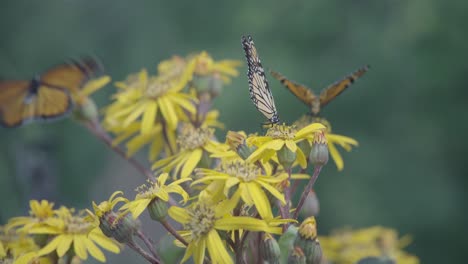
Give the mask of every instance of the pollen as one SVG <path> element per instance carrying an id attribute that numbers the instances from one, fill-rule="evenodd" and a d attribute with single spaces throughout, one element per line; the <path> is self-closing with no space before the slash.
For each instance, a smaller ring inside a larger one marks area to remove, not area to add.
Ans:
<path id="1" fill-rule="evenodd" d="M 67 233 L 76 234 L 86 234 L 90 232 L 94 227 L 93 223 L 88 221 L 84 218 L 80 216 L 71 216 L 64 219 L 65 227 Z"/>
<path id="2" fill-rule="evenodd" d="M 177 142 L 181 150 L 192 150 L 204 146 L 213 136 L 214 130 L 210 128 L 196 128 L 189 124 L 185 124 L 182 128 L 180 135 L 178 137 Z"/>
<path id="3" fill-rule="evenodd" d="M 243 180 L 247 182 L 250 181 L 257 179 L 258 175 L 262 174 L 261 173 L 260 169 L 256 165 L 242 161 L 236 161 L 234 162 L 225 164 L 222 169 L 225 173 L 235 177 L 241 178 Z"/>
<path id="4" fill-rule="evenodd" d="M 175 84 L 175 79 L 173 78 L 161 77 L 153 77 L 149 79 L 148 84 L 145 91 L 146 96 L 153 99 L 160 97 L 168 92 Z"/>
<path id="5" fill-rule="evenodd" d="M 292 126 L 288 126 L 284 124 L 280 125 L 276 124 L 269 128 L 266 134 L 266 136 L 268 136 L 277 139 L 289 140 L 293 140 L 297 131 L 296 127 L 294 125 Z"/>
<path id="6" fill-rule="evenodd" d="M 135 191 L 139 193 L 136 195 L 136 199 L 151 199 L 155 196 L 153 195 L 158 192 L 160 187 L 159 186 L 157 183 L 151 180 L 147 180 L 147 184 L 144 184 L 136 188 Z"/>
<path id="7" fill-rule="evenodd" d="M 191 230 L 192 234 L 192 240 L 195 240 L 205 235 L 214 228 L 215 220 L 216 222 L 215 212 L 213 208 L 208 205 L 203 203 L 200 203 L 188 211 L 191 219 L 186 225 L 186 229 Z"/>

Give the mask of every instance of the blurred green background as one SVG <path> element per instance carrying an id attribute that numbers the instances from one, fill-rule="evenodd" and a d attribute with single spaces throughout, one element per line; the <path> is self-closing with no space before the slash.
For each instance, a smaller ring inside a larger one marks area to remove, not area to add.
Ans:
<path id="1" fill-rule="evenodd" d="M 333 124 L 334 132 L 356 138 L 361 145 L 350 153 L 344 153 L 345 170 L 339 173 L 331 162 L 322 173 L 316 186 L 321 205 L 318 231 L 322 234 L 341 226 L 363 227 L 378 224 L 396 228 L 402 234 L 413 234 L 414 240 L 408 251 L 420 257 L 422 263 L 458 263 L 465 258 L 467 211 L 465 148 L 468 144 L 463 138 L 467 127 L 467 91 L 466 84 L 468 35 L 466 29 L 467 1 L 403 0 L 376 1 L 368 0 L 344 1 L 200 1 L 44 0 L 40 1 L 3 1 L 0 5 L 0 78 L 5 79 L 27 79 L 50 66 L 68 59 L 90 54 L 99 57 L 114 80 L 122 80 L 128 74 L 145 67 L 154 72 L 158 62 L 175 54 L 184 55 L 196 51 L 206 50 L 216 59 L 244 59 L 239 37 L 244 34 L 252 34 L 265 67 L 277 70 L 289 77 L 318 90 L 363 65 L 370 64 L 372 68 L 368 73 L 322 112 Z M 135 187 L 143 183 L 140 176 L 82 128 L 69 119 L 49 124 L 34 124 L 15 129 L 0 129 L 0 222 L 4 223 L 9 217 L 26 213 L 28 199 L 44 197 L 78 208 L 89 207 L 91 202 L 104 200 L 116 189 L 124 190 L 131 198 Z M 216 106 L 222 111 L 221 120 L 231 129 L 255 132 L 264 118 L 255 110 L 248 96 L 246 68 L 243 64 L 241 73 L 216 101 Z M 291 122 L 308 109 L 270 77 L 270 82 L 282 120 Z M 123 257 L 110 256 L 110 263 L 145 263 L 132 252 L 126 251 Z M 104 106 L 114 89 L 111 85 L 94 96 L 99 105 Z M 146 224 L 146 230 L 155 225 Z"/>

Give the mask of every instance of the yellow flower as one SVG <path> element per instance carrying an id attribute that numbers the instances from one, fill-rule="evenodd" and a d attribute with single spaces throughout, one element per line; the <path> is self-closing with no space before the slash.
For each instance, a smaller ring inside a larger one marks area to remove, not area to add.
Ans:
<path id="1" fill-rule="evenodd" d="M 359 260 L 366 257 L 387 257 L 395 261 L 395 263 L 410 264 L 418 264 L 420 259 L 403 251 L 402 248 L 406 247 L 410 242 L 410 236 L 405 236 L 399 239 L 396 231 L 388 228 L 377 226 L 367 228 L 355 230 L 346 229 L 335 231 L 331 236 L 323 237 L 319 237 L 324 253 L 328 261 L 339 264 L 348 264 L 355 263 Z"/>
<path id="2" fill-rule="evenodd" d="M 34 200 L 30 200 L 30 208 L 31 208 L 29 217 L 15 217 L 9 220 L 8 224 L 6 226 L 6 231 L 8 231 L 15 228 L 19 228 L 17 232 L 26 232 L 33 227 L 41 224 L 49 218 L 54 216 L 55 214 L 53 209 L 54 203 L 50 203 L 45 200 L 40 201 Z M 20 228 L 18 227 L 23 226 Z"/>
<path id="3" fill-rule="evenodd" d="M 180 152 L 174 155 L 156 162 L 151 169 L 156 170 L 161 170 L 164 172 L 168 172 L 174 169 L 174 177 L 186 178 L 191 174 L 204 155 L 216 152 L 216 149 L 221 145 L 213 140 L 214 129 L 203 127 L 194 128 L 191 124 L 185 124 L 181 130 L 177 140 L 179 146 Z"/>
<path id="4" fill-rule="evenodd" d="M 93 221 L 79 215 L 74 215 L 72 210 L 63 207 L 56 211 L 57 217 L 47 219 L 45 225 L 34 227 L 29 230 L 29 234 L 46 234 L 52 237 L 50 241 L 42 248 L 37 253 L 38 256 L 43 256 L 55 251 L 59 257 L 63 257 L 71 248 L 76 256 L 83 260 L 87 260 L 88 253 L 96 259 L 102 262 L 106 261 L 104 254 L 96 244 L 109 251 L 115 253 L 119 253 L 120 249 L 117 243 L 105 236 Z"/>
<path id="5" fill-rule="evenodd" d="M 354 139 L 343 135 L 332 134 L 331 124 L 327 120 L 323 118 L 318 118 L 307 115 L 302 117 L 294 123 L 299 127 L 304 126 L 313 122 L 317 122 L 322 124 L 326 127 L 325 134 L 328 143 L 328 147 L 330 155 L 334 161 L 335 164 L 339 171 L 343 170 L 344 164 L 341 154 L 337 151 L 336 145 L 340 146 L 347 151 L 351 151 L 352 146 L 358 146 L 358 142 Z"/>
<path id="6" fill-rule="evenodd" d="M 185 252 L 182 262 L 186 261 L 193 255 L 194 262 L 197 264 L 203 263 L 207 249 L 209 257 L 213 263 L 233 263 L 226 247 L 218 231 L 246 230 L 281 234 L 281 227 L 273 226 L 263 220 L 242 216 L 233 216 L 229 214 L 237 204 L 239 197 L 238 195 L 230 200 L 226 200 L 216 204 L 212 204 L 209 199 L 201 199 L 195 204 L 188 208 L 172 207 L 169 210 L 169 215 L 175 220 L 184 225 L 184 230 L 179 233 L 189 242 Z"/>
<path id="7" fill-rule="evenodd" d="M 188 202 L 187 201 L 189 197 L 187 193 L 180 185 L 183 182 L 191 180 L 190 178 L 180 179 L 173 182 L 167 185 L 166 184 L 168 177 L 168 173 L 164 173 L 157 177 L 157 182 L 154 182 L 148 179 L 148 184 L 140 186 L 136 190 L 138 193 L 135 198 L 135 200 L 131 201 L 121 207 L 123 208 L 119 209 L 125 212 L 130 211 L 135 219 L 145 210 L 152 201 L 156 199 L 160 199 L 166 202 L 169 201 L 169 193 L 176 193 L 182 196 L 184 202 Z"/>
<path id="8" fill-rule="evenodd" d="M 129 201 L 125 198 L 118 195 L 123 195 L 123 191 L 115 191 L 110 197 L 107 201 L 105 201 L 101 202 L 98 206 L 93 200 L 92 206 L 93 204 L 93 209 L 96 216 L 99 218 L 103 217 L 106 213 L 111 212 L 116 205 L 121 202 L 126 203 Z"/>
<path id="9" fill-rule="evenodd" d="M 324 125 L 317 123 L 313 123 L 303 128 L 298 131 L 294 126 L 290 126 L 275 124 L 267 130 L 266 136 L 252 136 L 247 139 L 247 144 L 259 147 L 246 160 L 250 162 L 254 162 L 260 159 L 264 162 L 266 162 L 271 159 L 281 151 L 289 151 L 298 156 L 292 161 L 296 160 L 303 169 L 307 166 L 306 156 L 297 145 L 297 143 L 303 140 L 313 138 L 313 134 L 315 131 L 325 129 Z"/>
<path id="10" fill-rule="evenodd" d="M 191 113 L 196 112 L 193 103 L 196 99 L 187 94 L 181 93 L 181 91 L 187 84 L 192 79 L 194 64 L 190 65 L 189 64 L 180 76 L 168 78 L 164 76 L 157 76 L 149 77 L 147 71 L 143 70 L 138 74 L 138 78 L 131 78 L 124 82 L 119 82 L 115 85 L 123 89 L 114 96 L 115 100 L 106 110 L 106 118 L 108 123 L 113 124 L 117 124 L 125 127 L 136 121 L 141 119 L 141 134 L 149 133 L 156 123 L 163 123 L 167 125 L 168 129 L 172 131 L 176 129 L 178 121 L 181 117 L 177 115 L 177 109 L 182 108 Z"/>
<path id="11" fill-rule="evenodd" d="M 34 241 L 34 239 L 24 233 L 19 234 L 11 231 L 7 232 L 2 228 L 0 226 L 0 263 L 4 263 L 27 264 L 32 262 L 39 264 L 46 264 L 53 263 L 47 258 L 39 258 L 37 255 L 37 251 L 39 248 Z"/>
<path id="12" fill-rule="evenodd" d="M 197 169 L 197 176 L 201 178 L 191 185 L 199 183 L 221 182 L 220 186 L 223 190 L 225 197 L 230 197 L 231 188 L 235 188 L 234 196 L 237 196 L 238 193 L 246 205 L 250 206 L 254 205 L 262 218 L 268 220 L 273 218 L 273 215 L 266 191 L 282 202 L 284 204 L 285 202 L 283 194 L 278 191 L 273 184 L 277 184 L 287 179 L 287 174 L 283 174 L 279 177 L 274 177 L 270 175 L 262 175 L 259 167 L 248 162 L 238 160 L 231 163 L 223 164 L 220 171 L 218 171 L 207 169 Z"/>
<path id="13" fill-rule="evenodd" d="M 240 66 L 243 62 L 236 60 L 223 60 L 216 62 L 211 57 L 207 52 L 204 51 L 194 57 L 195 63 L 195 67 L 194 74 L 200 76 L 204 76 L 217 74 L 222 76 L 220 76 L 224 83 L 230 83 L 230 77 L 238 76 L 239 73 L 236 68 Z"/>

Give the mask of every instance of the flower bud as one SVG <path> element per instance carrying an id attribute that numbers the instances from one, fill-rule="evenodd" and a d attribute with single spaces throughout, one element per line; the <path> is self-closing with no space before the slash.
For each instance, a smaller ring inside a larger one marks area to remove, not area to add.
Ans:
<path id="1" fill-rule="evenodd" d="M 325 136 L 323 131 L 319 131 L 315 133 L 313 142 L 309 157 L 309 159 L 312 164 L 316 166 L 323 166 L 327 164 L 329 157 L 328 147 L 327 140 Z"/>
<path id="2" fill-rule="evenodd" d="M 263 260 L 267 262 L 269 264 L 278 264 L 280 263 L 280 259 L 281 253 L 280 248 L 277 242 L 270 234 L 266 233 L 260 245 L 260 250 Z"/>
<path id="3" fill-rule="evenodd" d="M 99 115 L 98 110 L 95 103 L 94 102 L 91 98 L 84 98 L 79 108 L 78 106 L 74 112 L 74 116 L 77 120 L 88 121 L 97 121 Z"/>
<path id="4" fill-rule="evenodd" d="M 303 206 L 301 212 L 300 210 L 300 215 L 304 218 L 306 218 L 312 216 L 316 216 L 319 214 L 320 206 L 316 193 L 312 190 L 310 190 L 307 195 Z"/>
<path id="5" fill-rule="evenodd" d="M 226 142 L 230 147 L 232 150 L 236 151 L 241 158 L 246 159 L 253 153 L 255 149 L 246 145 L 246 136 L 245 134 L 233 131 L 228 131 L 226 138 Z"/>
<path id="6" fill-rule="evenodd" d="M 304 253 L 300 247 L 294 247 L 290 253 L 289 257 L 288 258 L 288 263 L 295 264 L 306 264 L 306 258 L 304 254 Z"/>
<path id="7" fill-rule="evenodd" d="M 164 221 L 166 217 L 168 214 L 168 210 L 167 203 L 164 201 L 160 199 L 156 198 L 151 201 L 147 208 L 151 218 L 152 219 L 156 221 Z"/>
<path id="8" fill-rule="evenodd" d="M 309 217 L 304 220 L 301 224 L 298 230 L 298 233 L 294 242 L 294 247 L 300 247 L 304 253 L 305 257 L 306 257 L 307 263 L 316 264 L 320 264 L 322 257 L 322 250 L 319 242 L 317 238 L 317 231 L 316 222 L 314 217 Z"/>
<path id="9" fill-rule="evenodd" d="M 302 152 L 306 154 L 309 153 L 310 153 L 311 149 L 311 145 L 308 140 L 303 140 L 299 142 L 298 141 L 297 145 L 302 151 Z"/>
<path id="10" fill-rule="evenodd" d="M 291 168 L 295 160 L 296 160 L 297 154 L 289 149 L 285 144 L 277 153 L 279 163 L 287 170 Z"/>
<path id="11" fill-rule="evenodd" d="M 118 242 L 125 243 L 132 240 L 134 234 L 140 227 L 140 223 L 137 219 L 133 219 L 133 218 L 130 214 L 126 214 L 122 216 L 118 216 L 114 211 L 110 211 L 105 213 L 100 219 L 100 228 L 106 236 L 116 239 Z"/>
<path id="12" fill-rule="evenodd" d="M 386 257 L 366 257 L 361 259 L 356 263 L 359 264 L 396 264 L 396 261 L 393 260 Z"/>

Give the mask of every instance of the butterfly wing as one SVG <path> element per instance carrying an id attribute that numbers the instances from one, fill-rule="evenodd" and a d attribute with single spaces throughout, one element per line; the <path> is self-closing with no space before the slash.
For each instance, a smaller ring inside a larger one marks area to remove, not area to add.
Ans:
<path id="1" fill-rule="evenodd" d="M 46 86 L 33 81 L 0 81 L 0 123 L 6 127 L 15 127 L 36 120 L 48 120 L 58 118 L 64 115 L 70 111 L 72 106 L 72 102 L 68 92 L 64 90 Z"/>
<path id="2" fill-rule="evenodd" d="M 322 108 L 326 105 L 345 90 L 347 88 L 356 80 L 367 72 L 369 68 L 369 66 L 365 66 L 352 73 L 341 80 L 334 83 L 323 90 L 320 95 L 320 104 Z"/>
<path id="3" fill-rule="evenodd" d="M 245 52 L 246 57 L 248 66 L 248 71 L 249 87 L 250 97 L 254 104 L 257 109 L 268 119 L 270 123 L 278 123 L 279 119 L 278 115 L 272 94 L 270 89 L 259 57 L 252 39 L 249 35 L 247 38 L 243 36 L 242 41 L 243 48 Z"/>
<path id="4" fill-rule="evenodd" d="M 274 78 L 278 80 L 292 93 L 300 100 L 307 105 L 310 106 L 316 101 L 317 97 L 310 89 L 303 85 L 299 84 L 287 79 L 285 76 L 277 72 L 270 70 L 270 72 Z"/>
<path id="5" fill-rule="evenodd" d="M 54 87 L 69 90 L 72 95 L 77 93 L 79 90 L 90 78 L 92 76 L 101 69 L 99 62 L 95 59 L 87 57 L 77 61 L 73 61 L 70 63 L 65 63 L 54 67 L 48 70 L 48 71 L 41 75 L 41 83 L 42 83 L 50 87 Z"/>

